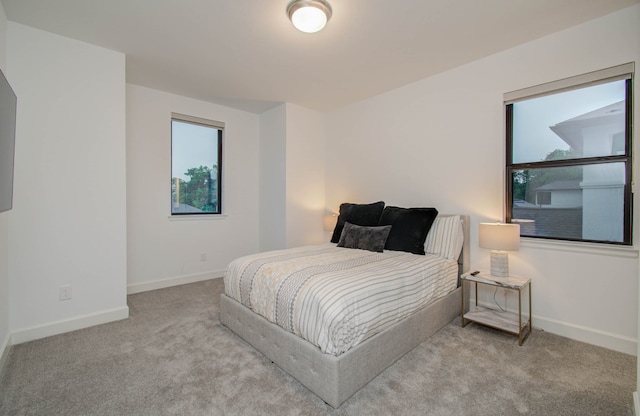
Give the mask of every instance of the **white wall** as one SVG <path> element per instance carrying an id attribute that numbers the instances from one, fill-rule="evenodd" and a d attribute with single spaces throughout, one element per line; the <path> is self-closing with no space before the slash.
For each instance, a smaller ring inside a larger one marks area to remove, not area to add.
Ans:
<path id="1" fill-rule="evenodd" d="M 286 174 L 287 155 L 286 150 L 286 116 L 287 108 L 285 103 L 260 115 L 259 195 L 260 225 L 260 251 L 265 251 L 285 248 L 287 243 L 286 224 Z"/>
<path id="2" fill-rule="evenodd" d="M 10 301 L 9 288 L 8 259 L 8 222 L 9 212 L 0 213 L 0 371 L 6 358 L 11 343 L 10 338 L 10 334 L 9 299 Z M 6 43 L 7 19 L 2 5 L 0 2 L 0 68 L 6 76 Z"/>
<path id="3" fill-rule="evenodd" d="M 125 58 L 123 54 L 9 22 L 7 40 L 7 58 L 8 74 L 18 98 L 18 108 L 15 164 L 14 205 L 8 220 L 8 265 L 10 284 L 10 323 L 14 343 L 127 317 L 126 288 L 125 95 Z M 72 300 L 59 301 L 59 287 L 72 284 Z"/>
<path id="4" fill-rule="evenodd" d="M 323 228 L 322 219 L 325 211 L 324 130 L 324 114 L 294 104 L 286 103 L 260 115 L 260 250 L 263 251 L 303 245 L 317 244 L 327 241 Z"/>
<path id="5" fill-rule="evenodd" d="M 257 115 L 197 100 L 134 85 L 127 84 L 127 165 L 128 281 L 130 293 L 222 276 L 228 262 L 238 256 L 256 252 L 258 248 L 258 135 L 259 119 Z M 223 217 L 209 218 L 170 219 L 171 140 L 170 121 L 172 112 L 224 122 L 225 126 L 223 141 Z M 207 258 L 203 262 L 202 253 Z"/>
<path id="6" fill-rule="evenodd" d="M 287 145 L 286 150 L 286 168 L 287 172 L 286 181 L 286 231 L 287 247 L 316 244 L 328 241 L 325 236 L 322 222 L 325 211 L 325 142 L 324 117 L 321 113 L 293 104 L 286 104 L 287 113 L 286 122 Z"/>
<path id="7" fill-rule="evenodd" d="M 442 212 L 468 213 L 471 217 L 471 260 L 474 268 L 487 268 L 490 254 L 478 248 L 477 234 L 478 222 L 503 219 L 503 199 L 505 147 L 503 93 L 632 61 L 640 62 L 640 5 L 604 17 L 400 88 L 330 113 L 327 117 L 326 152 L 327 208 L 336 210 L 341 202 L 372 202 L 380 199 L 403 206 L 435 206 Z M 546 330 L 632 354 L 637 354 L 638 252 L 634 249 L 617 250 L 584 248 L 579 245 L 524 241 L 520 251 L 510 255 L 512 273 L 532 277 L 534 326 Z M 637 105 L 634 118 L 636 127 L 639 121 Z M 640 96 L 637 82 L 634 95 Z M 640 236 L 636 230 L 636 242 Z"/>

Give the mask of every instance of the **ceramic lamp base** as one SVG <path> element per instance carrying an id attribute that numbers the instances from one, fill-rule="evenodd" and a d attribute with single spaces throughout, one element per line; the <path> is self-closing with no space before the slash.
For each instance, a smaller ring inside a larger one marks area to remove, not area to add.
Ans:
<path id="1" fill-rule="evenodd" d="M 491 275 L 497 277 L 509 277 L 508 257 L 508 253 L 505 251 L 500 251 L 493 250 L 491 253 L 490 261 Z"/>

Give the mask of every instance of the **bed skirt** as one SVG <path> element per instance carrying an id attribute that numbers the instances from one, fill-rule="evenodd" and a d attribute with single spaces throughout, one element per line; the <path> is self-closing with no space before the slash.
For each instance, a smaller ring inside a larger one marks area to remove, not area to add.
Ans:
<path id="1" fill-rule="evenodd" d="M 461 314 L 461 294 L 459 288 L 438 300 L 339 356 L 323 353 L 314 345 L 268 321 L 226 295 L 221 294 L 220 313 L 220 322 L 238 335 L 331 406 L 336 408 L 384 370 L 453 319 Z"/>

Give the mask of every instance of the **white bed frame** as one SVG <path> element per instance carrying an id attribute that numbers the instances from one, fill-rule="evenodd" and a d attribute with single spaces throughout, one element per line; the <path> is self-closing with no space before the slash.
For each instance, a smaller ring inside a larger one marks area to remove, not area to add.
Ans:
<path id="1" fill-rule="evenodd" d="M 447 296 L 426 306 L 402 321 L 338 356 L 322 353 L 318 347 L 268 321 L 228 296 L 222 293 L 220 307 L 220 322 L 238 335 L 331 406 L 336 408 L 388 367 L 459 315 L 461 311 L 461 289 L 459 287 Z M 459 259 L 460 273 L 468 271 L 469 265 L 469 217 L 461 215 L 465 237 L 462 252 Z"/>

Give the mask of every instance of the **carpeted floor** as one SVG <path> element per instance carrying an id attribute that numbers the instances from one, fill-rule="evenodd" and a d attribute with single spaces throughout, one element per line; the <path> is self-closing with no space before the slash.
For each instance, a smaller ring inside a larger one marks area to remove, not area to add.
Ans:
<path id="1" fill-rule="evenodd" d="M 521 348 L 515 337 L 471 324 L 463 329 L 456 319 L 390 367 L 337 409 L 333 409 L 220 324 L 218 320 L 219 295 L 223 290 L 222 279 L 207 281 L 129 296 L 130 319 L 13 346 L 0 377 L 0 415 L 414 415 L 633 415 L 632 393 L 636 390 L 636 358 L 535 330 Z"/>

